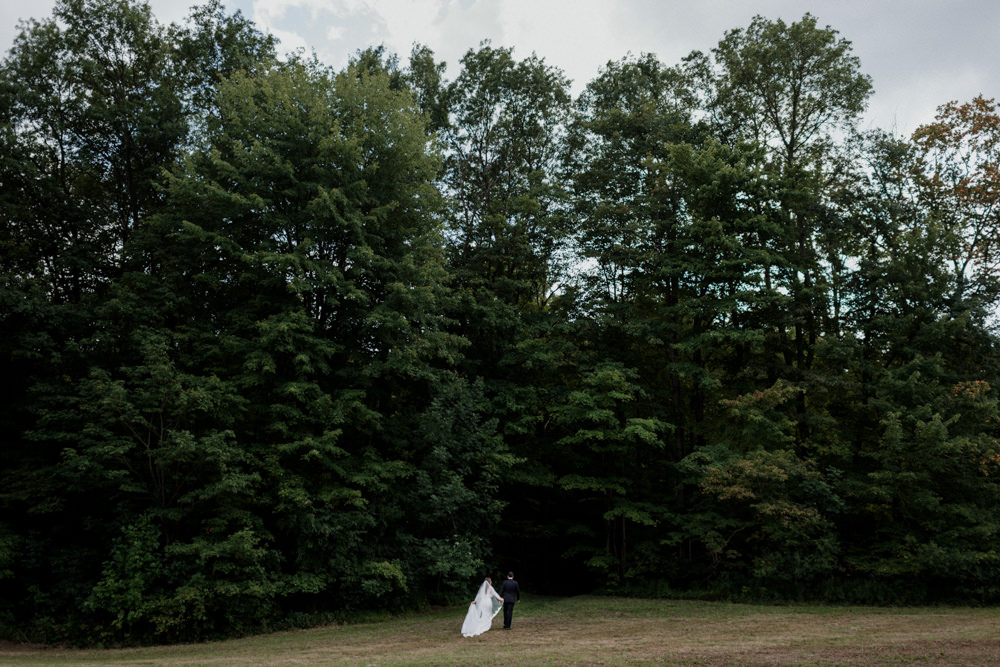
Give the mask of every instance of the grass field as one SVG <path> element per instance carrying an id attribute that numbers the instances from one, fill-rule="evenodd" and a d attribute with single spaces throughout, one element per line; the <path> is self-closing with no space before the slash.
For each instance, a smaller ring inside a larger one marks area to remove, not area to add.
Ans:
<path id="1" fill-rule="evenodd" d="M 1000 610 L 983 608 L 882 608 L 835 606 L 773 606 L 595 597 L 536 598 L 526 595 L 516 608 L 512 632 L 504 632 L 498 616 L 491 631 L 472 639 L 459 636 L 465 608 L 439 609 L 378 622 L 330 626 L 213 643 L 113 650 L 76 650 L 0 644 L 0 664 L 7 665 L 629 665 L 1000 665 Z"/>

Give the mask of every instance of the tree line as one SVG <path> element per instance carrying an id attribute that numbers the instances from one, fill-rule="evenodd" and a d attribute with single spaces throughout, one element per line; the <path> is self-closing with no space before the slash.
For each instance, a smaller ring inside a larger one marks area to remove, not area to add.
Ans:
<path id="1" fill-rule="evenodd" d="M 416 45 L 405 61 L 377 46 L 360 52 L 338 71 L 303 53 L 280 56 L 275 40 L 214 0 L 166 27 L 138 0 L 58 0 L 51 18 L 26 22 L 0 67 L 0 348 L 3 442 L 0 458 L 0 627 L 7 638 L 95 644 L 199 640 L 463 600 L 481 575 L 514 569 L 526 589 L 553 594 L 587 591 L 741 599 L 805 599 L 870 603 L 995 602 L 1000 598 L 1000 461 L 996 311 L 1000 290 L 1000 114 L 991 98 L 947 103 L 909 138 L 859 127 L 873 85 L 845 39 L 808 13 L 793 24 L 761 17 L 672 66 L 647 53 L 610 62 L 576 96 L 560 68 L 487 42 L 466 52 L 453 79 L 428 47 Z"/>

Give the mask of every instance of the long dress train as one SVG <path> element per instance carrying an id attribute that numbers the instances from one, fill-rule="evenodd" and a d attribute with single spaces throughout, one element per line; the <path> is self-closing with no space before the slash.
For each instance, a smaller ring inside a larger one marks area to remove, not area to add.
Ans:
<path id="1" fill-rule="evenodd" d="M 466 637 L 476 636 L 485 632 L 491 628 L 493 618 L 502 610 L 503 600 L 493 588 L 489 581 L 484 580 L 477 593 L 475 599 L 470 605 L 462 627 L 462 635 Z"/>

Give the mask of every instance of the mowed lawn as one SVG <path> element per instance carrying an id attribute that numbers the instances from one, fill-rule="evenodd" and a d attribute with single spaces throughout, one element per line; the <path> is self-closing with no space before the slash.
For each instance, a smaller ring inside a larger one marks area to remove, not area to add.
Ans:
<path id="1" fill-rule="evenodd" d="M 499 616 L 491 631 L 471 639 L 459 635 L 466 608 L 437 609 L 388 620 L 277 633 L 221 642 L 128 649 L 83 650 L 0 644 L 0 665 L 569 665 L 1000 665 L 1000 609 L 956 607 L 891 608 L 789 605 L 775 606 L 583 596 L 568 598 L 536 598 L 526 593 L 515 611 L 513 631 L 503 632 Z"/>

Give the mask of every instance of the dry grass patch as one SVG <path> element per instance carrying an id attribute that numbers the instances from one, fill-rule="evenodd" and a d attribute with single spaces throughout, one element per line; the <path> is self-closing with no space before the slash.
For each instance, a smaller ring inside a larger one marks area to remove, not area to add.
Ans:
<path id="1" fill-rule="evenodd" d="M 514 629 L 504 633 L 497 618 L 493 630 L 475 638 L 462 638 L 459 633 L 465 607 L 430 611 L 388 621 L 325 627 L 205 644 L 96 651 L 0 645 L 0 664 L 9 665 L 426 665 L 794 665 L 975 665 L 1000 664 L 1000 622 L 994 609 L 952 608 L 893 609 L 848 607 L 743 605 L 684 601 L 656 601 L 586 596 L 562 599 L 526 598 L 515 610 Z"/>

